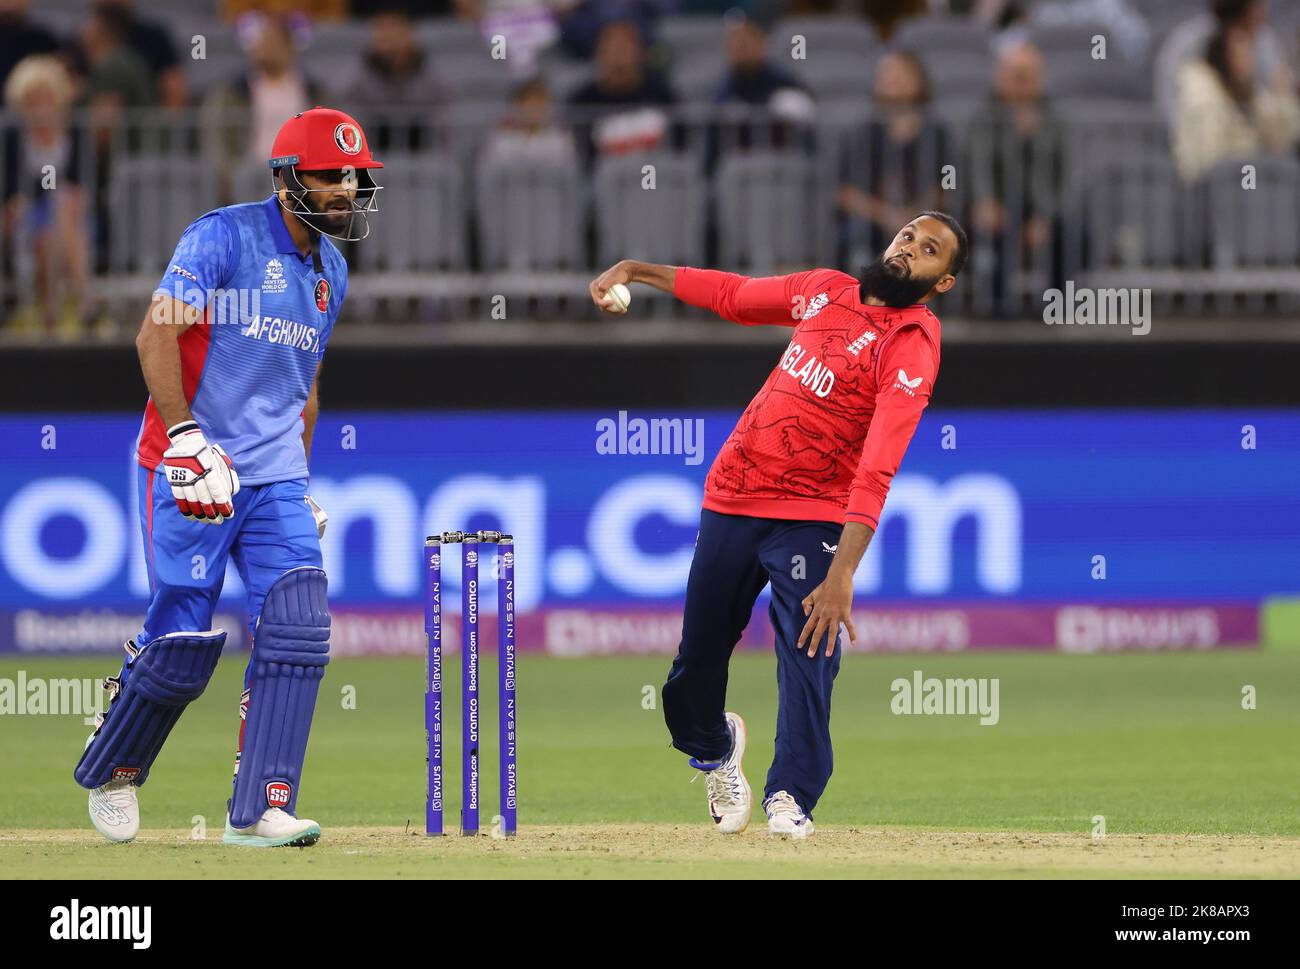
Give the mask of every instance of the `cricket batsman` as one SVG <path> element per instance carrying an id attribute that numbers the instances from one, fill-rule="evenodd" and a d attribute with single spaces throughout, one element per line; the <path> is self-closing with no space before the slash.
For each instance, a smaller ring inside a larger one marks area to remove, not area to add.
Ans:
<path id="1" fill-rule="evenodd" d="M 119 674 L 105 681 L 110 701 L 75 770 L 76 781 L 89 790 L 89 814 L 96 829 L 111 842 L 131 841 L 139 829 L 138 792 L 186 705 L 202 695 L 228 635 L 211 624 L 228 563 L 232 558 L 247 592 L 252 651 L 245 678 L 236 769 L 223 843 L 244 846 L 311 845 L 321 837 L 317 823 L 294 815 L 317 692 L 327 662 L 330 624 L 320 542 L 327 517 L 308 495 L 308 459 L 318 407 L 318 381 L 323 355 L 348 289 L 348 266 L 331 239 L 359 240 L 367 236 L 378 189 L 371 170 L 380 168 L 357 121 L 341 111 L 316 106 L 289 119 L 278 132 L 269 164 L 274 193 L 264 200 L 210 211 L 185 229 L 136 338 L 141 366 L 150 394 L 137 444 L 139 511 L 152 597 L 140 635 L 125 644 L 126 658 Z"/>
<path id="2" fill-rule="evenodd" d="M 817 269 L 777 277 L 751 278 L 719 271 L 621 261 L 590 283 L 591 298 L 608 312 L 620 309 L 606 293 L 614 284 L 644 283 L 742 325 L 772 324 L 793 327 L 791 342 L 723 445 L 707 476 L 700 525 L 686 593 L 682 638 L 661 697 L 672 741 L 707 778 L 708 811 L 719 833 L 743 832 L 751 818 L 752 794 L 741 765 L 747 739 L 742 717 L 725 709 L 729 661 L 764 586 L 771 585 L 770 618 L 776 634 L 778 705 L 774 760 L 767 775 L 763 803 L 770 833 L 802 840 L 813 834 L 812 814 L 832 774 L 831 695 L 841 658 L 836 647 L 842 625 L 856 643 L 851 615 L 853 575 L 879 522 L 888 489 L 932 392 L 940 360 L 940 323 L 925 303 L 952 288 L 967 259 L 967 237 L 957 220 L 941 212 L 923 212 L 901 229 L 885 252 L 857 278 L 837 270 Z"/>

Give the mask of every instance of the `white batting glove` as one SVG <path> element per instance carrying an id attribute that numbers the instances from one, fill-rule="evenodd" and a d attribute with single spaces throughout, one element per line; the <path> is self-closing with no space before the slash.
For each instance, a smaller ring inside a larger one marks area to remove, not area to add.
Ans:
<path id="1" fill-rule="evenodd" d="M 318 532 L 318 538 L 323 538 L 328 518 L 326 513 L 314 500 L 310 495 L 306 495 L 305 500 L 311 510 Z"/>
<path id="2" fill-rule="evenodd" d="M 163 456 L 164 471 L 181 514 L 186 518 L 210 524 L 220 524 L 233 515 L 233 496 L 239 492 L 239 481 L 230 459 L 219 445 L 208 443 L 196 422 L 185 421 L 168 430 L 171 445 Z"/>

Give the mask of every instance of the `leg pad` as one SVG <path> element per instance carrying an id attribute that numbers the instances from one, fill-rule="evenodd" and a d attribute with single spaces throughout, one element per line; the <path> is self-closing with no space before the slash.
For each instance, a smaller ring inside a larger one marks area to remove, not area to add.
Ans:
<path id="1" fill-rule="evenodd" d="M 225 631 L 171 633 L 153 639 L 134 657 L 124 683 L 76 767 L 74 777 L 84 787 L 93 789 L 113 780 L 132 779 L 137 786 L 143 784 L 165 741 L 187 705 L 202 694 L 211 677 L 226 640 Z"/>
<path id="2" fill-rule="evenodd" d="M 268 808 L 280 808 L 293 815 L 319 685 L 328 661 L 330 619 L 327 603 L 327 581 L 323 569 L 304 566 L 284 573 L 268 591 L 255 632 L 243 745 L 230 808 L 231 825 L 240 829 L 256 822 Z"/>

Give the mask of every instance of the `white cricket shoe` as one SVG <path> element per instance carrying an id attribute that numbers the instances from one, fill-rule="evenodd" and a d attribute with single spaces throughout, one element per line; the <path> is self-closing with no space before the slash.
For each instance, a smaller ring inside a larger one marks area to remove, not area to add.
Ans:
<path id="1" fill-rule="evenodd" d="M 719 766 L 705 772 L 709 810 L 718 832 L 724 834 L 736 834 L 744 831 L 750 820 L 752 809 L 752 795 L 750 787 L 743 773 L 742 762 L 746 744 L 746 731 L 744 722 L 738 715 L 728 712 L 725 718 L 732 737 L 732 749 Z"/>
<path id="2" fill-rule="evenodd" d="M 789 793 L 783 790 L 776 792 L 764 802 L 764 808 L 769 820 L 769 834 L 800 840 L 810 837 L 815 831 L 812 820 L 808 817 Z"/>
<path id="3" fill-rule="evenodd" d="M 135 784 L 131 779 L 112 781 L 90 791 L 88 801 L 90 818 L 97 831 L 108 841 L 116 843 L 130 842 L 137 836 L 140 822 L 139 808 Z"/>
<path id="4" fill-rule="evenodd" d="M 121 778 L 112 780 L 90 791 L 88 799 L 89 816 L 96 830 L 107 840 L 114 843 L 123 843 L 132 841 L 138 833 L 140 820 L 137 790 L 133 778 Z M 121 689 L 120 677 L 110 675 L 103 683 L 108 695 L 109 707 Z M 95 719 L 95 729 L 88 737 L 84 747 L 88 748 L 105 719 L 105 713 L 98 713 Z"/>
<path id="5" fill-rule="evenodd" d="M 278 808 L 269 808 L 255 824 L 244 828 L 233 828 L 228 813 L 222 841 L 225 845 L 247 847 L 266 847 L 287 846 L 306 847 L 314 844 L 321 838 L 321 829 L 317 823 L 309 819 L 299 819 Z"/>

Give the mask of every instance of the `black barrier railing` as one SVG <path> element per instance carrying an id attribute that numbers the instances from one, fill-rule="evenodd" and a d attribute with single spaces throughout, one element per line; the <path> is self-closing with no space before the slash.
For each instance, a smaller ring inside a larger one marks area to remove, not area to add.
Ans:
<path id="1" fill-rule="evenodd" d="M 656 408 L 667 410 L 711 407 L 739 410 L 750 400 L 779 360 L 785 345 L 781 340 L 743 343 L 700 343 L 698 337 L 735 330 L 718 321 L 700 321 L 685 334 L 651 343 L 596 338 L 584 341 L 510 343 L 485 334 L 479 342 L 384 346 L 341 341 L 330 345 L 321 380 L 322 414 L 357 408 L 428 410 Z M 933 403 L 937 407 L 1003 408 L 1295 406 L 1294 375 L 1300 367 L 1300 341 L 1270 342 L 1068 339 L 1017 343 L 946 340 Z M 134 346 L 6 348 L 0 354 L 0 411 L 141 411 L 148 396 Z M 489 370 L 447 364 L 462 359 L 484 360 Z"/>

